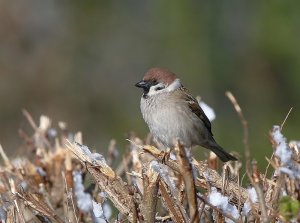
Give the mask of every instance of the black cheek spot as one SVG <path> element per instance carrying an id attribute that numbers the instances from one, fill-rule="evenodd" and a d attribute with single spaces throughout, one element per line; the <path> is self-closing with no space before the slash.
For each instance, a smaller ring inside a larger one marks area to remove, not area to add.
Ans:
<path id="1" fill-rule="evenodd" d="M 147 86 L 143 88 L 143 92 L 144 94 L 148 94 L 149 90 L 150 90 L 150 86 Z"/>

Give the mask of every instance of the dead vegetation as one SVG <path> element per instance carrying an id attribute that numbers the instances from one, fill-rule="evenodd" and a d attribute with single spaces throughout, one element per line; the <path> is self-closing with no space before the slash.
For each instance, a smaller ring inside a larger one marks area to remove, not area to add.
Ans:
<path id="1" fill-rule="evenodd" d="M 206 162 L 197 160 L 178 142 L 177 146 L 171 151 L 166 151 L 150 144 L 149 138 L 145 141 L 131 135 L 128 141 L 128 148 L 123 156 L 119 157 L 115 142 L 111 141 L 106 155 L 95 153 L 82 144 L 82 136 L 80 132 L 73 134 L 67 131 L 65 123 L 59 122 L 59 129 L 54 129 L 49 118 L 42 115 L 38 126 L 28 112 L 24 111 L 25 116 L 34 130 L 34 134 L 30 136 L 24 132 L 20 132 L 28 148 L 28 156 L 9 159 L 0 146 L 0 152 L 3 159 L 3 164 L 0 168 L 0 222 L 159 222 L 241 222 L 299 222 L 300 172 L 300 157 L 299 152 L 300 142 L 294 141 L 286 144 L 285 139 L 281 134 L 279 126 L 275 126 L 270 133 L 270 139 L 275 153 L 269 159 L 269 165 L 263 173 L 258 169 L 255 161 L 251 162 L 247 139 L 247 132 L 245 136 L 245 148 L 247 160 L 247 175 L 251 183 L 245 187 L 241 185 L 244 177 L 240 178 L 242 162 L 236 161 L 221 165 L 215 155 L 211 153 Z M 248 126 L 235 100 L 231 98 L 237 111 L 240 115 L 245 132 Z M 267 173 L 272 171 L 271 177 L 267 178 Z"/>

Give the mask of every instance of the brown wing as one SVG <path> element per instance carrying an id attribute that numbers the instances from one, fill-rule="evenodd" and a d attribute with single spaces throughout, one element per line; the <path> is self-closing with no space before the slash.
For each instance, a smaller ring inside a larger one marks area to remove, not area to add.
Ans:
<path id="1" fill-rule="evenodd" d="M 184 98 L 188 103 L 189 107 L 193 113 L 197 115 L 203 122 L 206 127 L 212 135 L 213 135 L 211 131 L 211 124 L 209 120 L 200 106 L 197 100 L 191 95 L 190 94 L 186 88 L 182 87 L 181 89 L 185 92 L 185 98 Z"/>

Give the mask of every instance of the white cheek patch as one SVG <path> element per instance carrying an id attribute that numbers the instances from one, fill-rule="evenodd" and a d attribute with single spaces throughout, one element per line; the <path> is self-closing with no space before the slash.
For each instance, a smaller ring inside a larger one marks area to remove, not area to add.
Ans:
<path id="1" fill-rule="evenodd" d="M 165 89 L 169 92 L 176 90 L 181 87 L 182 87 L 182 85 L 179 79 L 175 79 L 172 84 L 171 84 Z"/>
<path id="2" fill-rule="evenodd" d="M 146 94 L 149 96 L 151 96 L 159 93 L 166 92 L 166 89 L 164 84 L 160 83 L 159 83 L 155 85 L 150 87 L 149 92 Z M 155 90 L 158 88 L 160 87 L 163 89 L 159 90 Z"/>
<path id="3" fill-rule="evenodd" d="M 146 94 L 149 96 L 155 95 L 161 93 L 166 92 L 170 92 L 176 90 L 181 87 L 182 87 L 182 85 L 179 79 L 175 79 L 172 84 L 168 85 L 170 86 L 165 87 L 165 85 L 161 83 L 159 83 L 155 85 L 150 87 L 149 92 Z M 161 88 L 159 87 L 163 88 L 159 90 L 156 88 Z"/>

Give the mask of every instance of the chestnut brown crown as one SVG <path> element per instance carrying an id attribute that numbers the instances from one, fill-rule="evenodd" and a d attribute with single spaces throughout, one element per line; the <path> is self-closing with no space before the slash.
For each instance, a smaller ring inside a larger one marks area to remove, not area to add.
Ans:
<path id="1" fill-rule="evenodd" d="M 166 85 L 167 86 L 173 83 L 177 78 L 177 76 L 169 70 L 162 68 L 155 67 L 157 68 L 152 68 L 148 70 L 144 76 L 143 81 L 148 82 L 153 82 L 162 83 Z"/>

